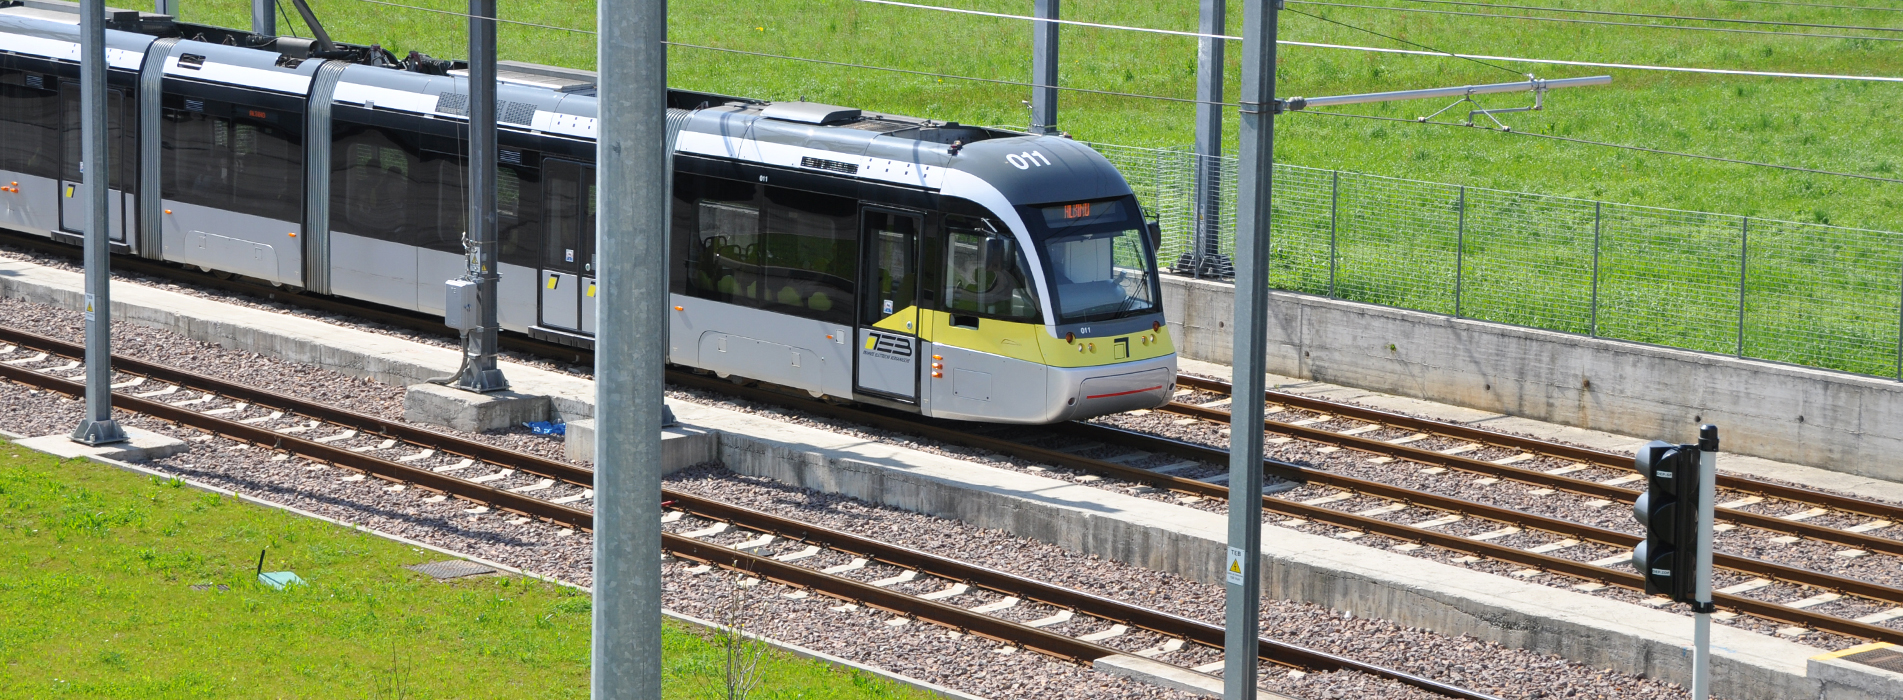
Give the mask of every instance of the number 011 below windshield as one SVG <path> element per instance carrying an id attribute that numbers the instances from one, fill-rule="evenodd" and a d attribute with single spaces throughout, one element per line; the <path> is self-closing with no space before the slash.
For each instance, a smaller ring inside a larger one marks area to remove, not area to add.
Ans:
<path id="1" fill-rule="evenodd" d="M 1100 321 L 1150 313 L 1157 309 L 1158 295 L 1153 254 L 1132 200 L 1125 198 L 1087 202 L 1078 202 L 1036 207 L 1040 215 L 1031 220 L 1042 223 L 1045 230 L 1039 233 L 1041 256 L 1047 264 L 1059 324 Z"/>

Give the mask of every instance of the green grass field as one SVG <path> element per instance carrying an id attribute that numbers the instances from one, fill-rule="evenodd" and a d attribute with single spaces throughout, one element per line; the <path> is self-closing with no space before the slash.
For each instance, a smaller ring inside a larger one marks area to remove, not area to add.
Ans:
<path id="1" fill-rule="evenodd" d="M 0 441 L 0 621 L 0 697 L 179 698 L 587 698 L 589 679 L 590 599 L 572 589 L 515 577 L 482 577 L 441 583 L 399 567 L 443 558 L 393 542 L 84 461 L 61 462 Z M 825 698 L 868 700 L 922 697 L 869 675 L 840 673 L 804 659 L 774 656 L 758 699 Z M 688 628 L 670 623 L 664 630 L 664 697 L 681 700 L 712 697 L 722 675 L 721 649 Z M 259 550 L 269 547 L 266 570 L 293 570 L 310 584 L 279 591 L 257 584 L 254 573 Z"/>
<path id="2" fill-rule="evenodd" d="M 1277 157 L 1280 162 L 1458 184 L 1838 225 L 1903 231 L 1903 185 L 1707 162 L 1454 128 L 1294 114 L 1278 121 Z M 1898 178 L 1903 142 L 1890 119 L 1903 104 L 1903 84 L 1732 77 L 1509 64 L 1507 69 L 1552 78 L 1611 73 L 1615 85 L 1554 92 L 1544 112 L 1503 116 L 1517 130 Z M 851 0 L 678 0 L 670 3 L 670 38 L 679 42 L 976 77 L 1025 80 L 1029 71 L 1030 29 L 1024 22 L 874 5 Z M 1797 72 L 1903 76 L 1903 42 L 1806 38 L 1579 25 L 1290 4 L 1292 8 L 1450 51 L 1511 56 Z M 884 111 L 983 124 L 1024 124 L 1025 89 L 674 48 L 669 82 L 680 87 L 775 99 L 804 98 Z M 1193 96 L 1194 39 L 1069 26 L 1063 30 L 1062 80 L 1067 86 L 1178 97 Z M 1279 94 L 1312 96 L 1514 80 L 1507 72 L 1460 60 L 1285 47 L 1278 70 Z M 1067 92 L 1061 99 L 1060 123 L 1080 139 L 1137 146 L 1177 146 L 1192 141 L 1191 105 Z M 462 19 L 355 0 L 312 1 L 334 36 L 455 58 L 465 55 Z M 1903 27 L 1903 15 L 1706 0 L 1645 0 L 1623 3 L 1574 1 L 1564 6 L 1691 16 Z M 593 35 L 507 25 L 500 30 L 502 57 L 592 69 Z M 1186 30 L 1196 26 L 1196 3 L 1065 2 L 1068 19 Z M 594 27 L 593 3 L 502 0 L 503 18 L 580 29 Z M 1406 45 L 1288 12 L 1280 24 L 1284 40 L 1401 48 Z M 245 0 L 186 0 L 187 19 L 248 27 Z M 1446 103 L 1411 102 L 1341 109 L 1345 112 L 1408 117 L 1430 113 Z M 1031 11 L 1027 1 L 945 0 L 944 5 L 1018 14 Z M 454 0 L 399 0 L 406 4 L 461 11 L 467 6 Z M 1231 89 L 1240 75 L 1240 42 L 1229 42 Z M 1370 0 L 1364 4 L 1470 11 L 1480 9 Z M 1483 100 L 1490 107 L 1519 106 L 1530 99 L 1498 95 Z M 1241 2 L 1232 3 L 1231 34 L 1240 32 Z M 1746 29 L 1797 31 L 1773 25 Z"/>

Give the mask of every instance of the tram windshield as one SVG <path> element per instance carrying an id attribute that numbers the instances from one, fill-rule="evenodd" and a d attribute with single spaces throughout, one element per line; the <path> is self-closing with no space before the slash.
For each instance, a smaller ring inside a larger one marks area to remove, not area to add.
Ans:
<path id="1" fill-rule="evenodd" d="M 1040 207 L 1048 232 L 1041 242 L 1042 254 L 1049 266 L 1055 307 L 1059 323 L 1102 321 L 1154 312 L 1158 307 L 1154 259 L 1138 218 L 1125 211 L 1126 201 L 1111 200 Z"/>

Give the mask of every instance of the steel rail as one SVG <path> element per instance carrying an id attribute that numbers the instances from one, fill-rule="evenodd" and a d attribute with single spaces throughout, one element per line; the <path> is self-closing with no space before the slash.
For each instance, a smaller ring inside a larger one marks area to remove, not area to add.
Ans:
<path id="1" fill-rule="evenodd" d="M 578 466 L 458 438 L 375 416 L 304 400 L 162 365 L 115 355 L 114 370 L 285 412 L 287 417 L 297 415 L 412 444 L 489 463 L 507 462 L 523 471 L 581 486 L 592 486 L 592 471 Z M 0 341 L 54 354 L 76 358 L 83 355 L 83 346 L 65 341 L 0 326 Z"/>
<path id="2" fill-rule="evenodd" d="M 684 493 L 664 489 L 663 496 L 676 510 L 865 557 L 874 560 L 1210 646 L 1220 647 L 1223 631 L 1218 626 L 1089 594 Z M 669 553 L 750 572 L 1040 652 L 1088 664 L 1093 659 L 1122 652 L 1039 629 L 740 552 L 674 535 L 663 535 Z M 580 529 L 593 530 L 593 513 L 258 427 L 151 400 L 120 395 L 122 409 L 325 462 Z M 262 407 L 283 408 L 342 426 L 387 424 L 376 417 L 328 407 L 140 361 L 115 359 L 118 370 L 229 397 L 246 396 Z M 1399 671 L 1269 639 L 1261 639 L 1260 659 L 1319 672 L 1354 670 L 1458 699 L 1492 697 Z M 525 453 L 473 443 L 469 440 L 416 430 L 452 454 L 485 454 L 484 462 L 532 473 L 567 473 L 577 485 L 592 486 L 592 472 Z M 0 364 L 0 378 L 52 391 L 79 396 L 85 385 L 30 369 Z M 0 327 L 0 341 L 57 355 L 71 347 L 65 342 Z"/>
<path id="3" fill-rule="evenodd" d="M 1264 419 L 1264 429 L 1304 440 L 1489 476 L 1493 476 L 1593 497 L 1627 503 L 1634 502 L 1640 492 L 1618 486 L 1426 449 L 1388 441 L 1287 422 Z M 1717 518 L 1756 528 L 1903 557 L 1903 540 L 1850 531 L 1731 508 L 1715 507 Z M 1181 403 L 1173 403 L 1158 410 L 1228 424 L 1230 416 L 1226 411 Z"/>
<path id="4" fill-rule="evenodd" d="M 1383 410 L 1335 402 L 1324 399 L 1287 392 L 1270 390 L 1264 393 L 1266 401 L 1296 408 L 1499 447 L 1503 447 L 1624 472 L 1635 472 L 1634 456 L 1504 433 L 1460 424 L 1420 418 Z M 1785 500 L 1812 504 L 1903 523 L 1903 507 L 1837 494 L 1823 492 L 1746 477 L 1719 473 L 1717 484 L 1718 488 Z M 1228 382 L 1178 374 L 1178 386 L 1227 395 L 1233 392 Z"/>
<path id="5" fill-rule="evenodd" d="M 277 432 L 271 429 L 230 420 L 153 400 L 118 394 L 113 397 L 117 408 L 275 450 L 284 450 L 312 460 L 325 462 L 395 481 L 412 483 L 421 488 L 488 503 L 502 509 L 585 530 L 591 525 L 592 516 L 586 512 L 529 496 L 492 488 L 454 477 L 385 460 L 366 454 Z M 77 396 L 83 393 L 85 384 L 28 369 L 0 363 L 0 378 L 46 390 Z"/>
<path id="6" fill-rule="evenodd" d="M 1640 537 L 1595 527 L 1329 473 L 1286 462 L 1265 460 L 1265 468 L 1272 474 L 1425 507 L 1628 549 L 1640 541 Z M 1454 535 L 1446 535 L 1332 509 L 1263 496 L 1266 508 L 1297 518 L 1383 534 L 1465 552 L 1643 590 L 1643 580 L 1635 573 L 1621 572 Z M 1714 565 L 1735 571 L 1889 603 L 1903 602 L 1903 589 L 1734 555 L 1714 553 Z M 1716 602 L 1755 615 L 1882 641 L 1903 638 L 1903 632 L 1741 597 L 1719 594 Z M 1220 460 L 1227 452 L 1201 445 L 1091 424 L 1070 424 L 1063 427 L 1067 433 L 1107 443 L 1138 447 L 1204 461 Z M 1211 488 L 1227 491 L 1226 487 L 1211 484 Z M 1422 534 L 1441 538 L 1432 542 Z M 1073 456 L 1072 460 L 1096 461 Z"/>
<path id="7" fill-rule="evenodd" d="M 700 517 L 851 554 L 894 566 L 1044 604 L 1220 649 L 1223 642 L 1223 630 L 1220 626 L 1030 579 L 990 568 L 946 558 L 688 494 L 668 491 L 669 507 Z M 1311 649 L 1265 638 L 1260 640 L 1259 659 L 1318 672 L 1351 670 L 1389 679 L 1449 697 L 1480 698 L 1488 696 L 1402 672 Z M 911 614 L 911 609 L 896 609 L 901 614 Z"/>

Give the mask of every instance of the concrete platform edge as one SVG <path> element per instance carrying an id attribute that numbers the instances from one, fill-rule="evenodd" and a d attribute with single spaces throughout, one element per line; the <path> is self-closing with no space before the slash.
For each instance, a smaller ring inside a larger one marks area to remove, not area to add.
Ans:
<path id="1" fill-rule="evenodd" d="M 127 462 L 87 455 L 89 460 L 140 475 L 180 481 L 188 488 L 230 497 L 242 502 L 282 511 L 371 535 L 409 546 L 489 566 L 500 571 L 574 589 L 592 594 L 591 588 L 553 577 L 527 571 L 501 563 L 310 512 L 291 506 L 261 499 L 189 479 L 179 479 L 175 476 Z M 859 671 L 950 700 L 982 700 L 986 699 L 899 674 L 854 662 L 797 645 L 757 635 L 750 635 L 785 653 L 822 662 L 840 668 Z M 717 630 L 719 625 L 670 610 L 663 609 L 664 616 L 686 623 Z M 0 438 L 29 449 L 21 441 L 29 438 L 7 431 L 0 431 Z"/>

